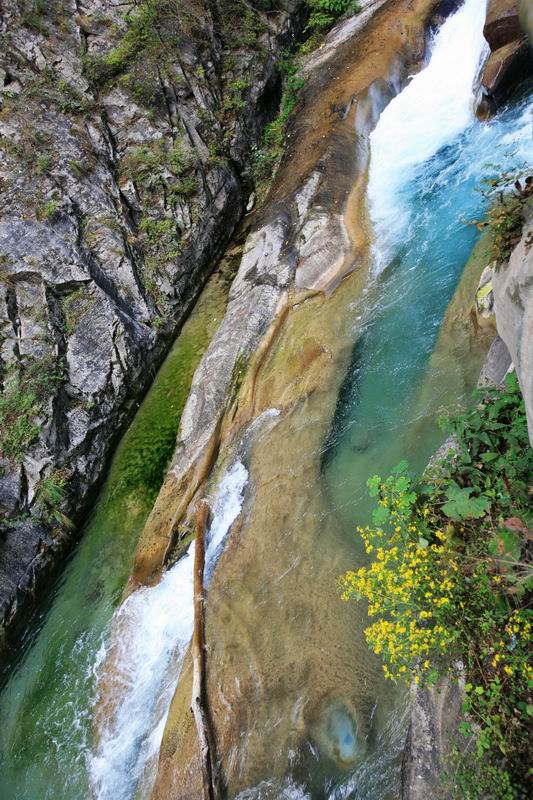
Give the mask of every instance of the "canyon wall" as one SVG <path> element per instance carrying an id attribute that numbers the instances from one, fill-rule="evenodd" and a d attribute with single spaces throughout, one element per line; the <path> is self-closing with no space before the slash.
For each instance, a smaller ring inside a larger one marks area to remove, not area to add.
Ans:
<path id="1" fill-rule="evenodd" d="M 260 142 L 265 124 L 276 115 L 281 93 L 280 54 L 306 22 L 303 0 L 282 0 L 268 5 L 228 0 L 151 0 L 143 3 L 90 0 L 47 3 L 7 0 L 0 11 L 2 46 L 0 57 L 0 368 L 0 629 L 4 631 L 73 538 L 70 521 L 79 522 L 112 449 L 242 214 L 252 185 L 253 150 Z"/>

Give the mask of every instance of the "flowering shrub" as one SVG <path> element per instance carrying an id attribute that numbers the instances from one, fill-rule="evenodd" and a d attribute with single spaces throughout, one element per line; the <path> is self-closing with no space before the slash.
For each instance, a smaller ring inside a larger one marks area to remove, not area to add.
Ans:
<path id="1" fill-rule="evenodd" d="M 447 656 L 455 637 L 454 631 L 448 625 L 447 613 L 454 600 L 455 575 L 458 571 L 458 554 L 446 547 L 440 540 L 446 538 L 440 530 L 435 532 L 437 542 L 423 546 L 417 541 L 403 542 L 399 529 L 388 535 L 381 529 L 358 528 L 368 554 L 375 553 L 375 559 L 369 567 L 362 567 L 356 572 L 348 572 L 343 579 L 343 599 L 367 599 L 369 603 L 368 612 L 370 618 L 378 618 L 364 631 L 368 644 L 384 661 L 383 667 L 386 678 L 399 678 L 410 674 L 418 684 L 423 674 L 432 682 L 438 674 L 435 666 L 443 664 L 443 657 Z M 418 533 L 416 525 L 408 525 L 414 536 Z"/>
<path id="2" fill-rule="evenodd" d="M 532 796 L 528 768 L 529 731 L 533 714 L 531 650 L 533 569 L 531 565 L 533 454 L 529 445 L 524 407 L 515 376 L 509 376 L 505 391 L 485 390 L 469 413 L 450 417 L 443 425 L 458 441 L 453 454 L 421 479 L 409 474 L 407 462 L 400 463 L 385 481 L 376 475 L 368 481 L 370 495 L 377 499 L 372 526 L 357 528 L 370 562 L 344 575 L 340 581 L 343 600 L 367 600 L 369 624 L 364 633 L 369 646 L 382 659 L 385 676 L 393 680 L 412 679 L 415 683 L 434 684 L 440 675 L 456 672 L 459 664 L 466 677 L 464 711 L 453 769 L 454 796 L 466 800 L 484 799 L 509 800 Z"/>

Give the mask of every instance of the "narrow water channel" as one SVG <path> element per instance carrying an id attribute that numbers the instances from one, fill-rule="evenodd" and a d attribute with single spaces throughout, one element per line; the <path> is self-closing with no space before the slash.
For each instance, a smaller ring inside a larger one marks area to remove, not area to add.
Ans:
<path id="1" fill-rule="evenodd" d="M 432 360 L 445 312 L 478 233 L 464 222 L 481 215 L 485 201 L 479 190 L 483 179 L 533 163 L 531 132 L 532 97 L 528 87 L 489 123 L 476 122 L 473 113 L 473 86 L 483 47 L 484 0 L 470 0 L 442 26 L 433 43 L 428 65 L 386 109 L 373 135 L 369 184 L 370 214 L 374 231 L 373 264 L 362 298 L 352 303 L 345 323 L 353 333 L 353 350 L 328 435 L 321 448 L 321 485 L 305 486 L 309 500 L 320 493 L 323 517 L 335 518 L 340 535 L 317 545 L 311 557 L 335 564 L 335 554 L 327 551 L 337 541 L 354 564 L 362 557 L 352 530 L 367 517 L 365 481 L 374 472 L 386 473 L 399 459 L 407 457 L 414 468 L 422 468 L 441 438 L 435 420 L 439 409 L 465 399 L 474 383 L 483 352 L 471 351 L 469 341 L 450 349 L 436 367 Z M 4 800 L 83 800 L 91 791 L 101 800 L 148 799 L 150 782 L 145 769 L 156 754 L 180 661 L 170 657 L 183 651 L 191 631 L 191 556 L 175 565 L 156 588 L 134 595 L 115 615 L 130 615 L 129 637 L 115 643 L 124 650 L 120 679 L 127 683 L 125 699 L 97 746 L 90 738 L 95 686 L 94 677 L 103 656 L 102 641 L 131 565 L 132 550 L 153 498 L 153 492 L 113 495 L 127 464 L 119 449 L 104 491 L 79 547 L 57 588 L 51 606 L 31 635 L 26 654 L 0 698 L 0 797 Z M 307 756 L 299 762 L 288 752 L 286 774 L 242 791 L 240 799 L 361 800 L 392 800 L 398 796 L 398 755 L 404 733 L 402 694 L 388 693 L 376 714 L 380 725 L 360 758 L 357 726 L 341 704 L 333 704 L 308 741 Z M 247 470 L 237 463 L 220 481 L 212 533 L 222 539 L 239 510 Z M 171 357 L 189 366 L 180 386 L 184 387 L 224 305 L 217 291 L 215 308 L 198 306 L 203 332 L 184 330 Z M 153 387 L 168 404 L 178 382 L 175 371 L 166 383 L 163 370 Z M 365 671 L 365 679 L 382 686 L 377 660 Z M 337 598 L 333 581 L 328 612 L 334 616 Z M 288 569 L 297 563 L 298 553 L 285 553 Z M 321 756 L 321 743 L 335 753 L 337 760 Z M 150 414 L 146 437 L 159 423 Z M 364 610 L 354 607 L 354 613 L 364 625 Z M 373 726 L 375 706 L 370 703 L 368 718 Z M 302 699 L 309 688 L 301 686 Z"/>

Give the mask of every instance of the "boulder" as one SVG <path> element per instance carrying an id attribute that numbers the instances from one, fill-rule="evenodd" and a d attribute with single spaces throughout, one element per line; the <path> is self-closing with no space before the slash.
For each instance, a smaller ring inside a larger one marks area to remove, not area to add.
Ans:
<path id="1" fill-rule="evenodd" d="M 523 31 L 520 24 L 517 0 L 489 0 L 487 7 L 486 20 L 483 32 L 484 36 L 488 43 L 492 52 L 496 51 L 503 46 L 523 37 Z"/>
<path id="2" fill-rule="evenodd" d="M 494 306 L 493 279 L 494 269 L 490 266 L 486 266 L 481 276 L 476 294 L 475 303 L 475 309 L 477 325 L 483 327 L 494 323 Z"/>
<path id="3" fill-rule="evenodd" d="M 531 43 L 533 43 L 533 5 L 530 0 L 518 0 L 519 16 L 521 26 L 528 36 Z"/>
<path id="4" fill-rule="evenodd" d="M 491 54 L 485 66 L 482 79 L 482 88 L 485 99 L 495 108 L 503 104 L 518 84 L 530 74 L 532 61 L 531 52 L 527 39 L 522 38 L 505 45 Z"/>
<path id="5" fill-rule="evenodd" d="M 511 355 L 525 401 L 530 441 L 533 446 L 533 246 L 533 211 L 531 211 L 524 227 L 521 240 L 515 248 L 507 265 L 502 265 L 495 273 L 493 281 L 496 319 L 498 333 L 505 343 Z"/>
<path id="6" fill-rule="evenodd" d="M 484 35 L 489 45 L 491 53 L 484 67 L 480 83 L 480 95 L 476 111 L 478 116 L 483 119 L 488 117 L 509 98 L 515 87 L 523 80 L 533 73 L 533 55 L 527 38 L 521 25 L 524 16 L 522 12 L 519 18 L 518 0 L 489 0 L 484 31 Z"/>

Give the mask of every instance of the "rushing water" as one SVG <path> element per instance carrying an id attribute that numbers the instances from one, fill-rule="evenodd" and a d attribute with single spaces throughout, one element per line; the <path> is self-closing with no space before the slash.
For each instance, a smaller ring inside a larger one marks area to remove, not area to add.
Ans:
<path id="1" fill-rule="evenodd" d="M 101 732 L 96 755 L 90 759 L 91 784 L 96 798 L 122 800 L 131 797 L 143 775 L 146 766 L 158 753 L 166 717 L 185 650 L 192 635 L 194 614 L 193 603 L 193 581 L 194 541 L 184 557 L 165 573 L 161 581 L 154 587 L 136 591 L 122 605 L 115 616 L 112 640 L 105 646 L 114 652 L 114 663 L 121 671 L 113 676 L 113 687 L 122 697 L 119 708 Z M 248 472 L 238 461 L 222 478 L 213 505 L 213 521 L 208 532 L 205 559 L 206 580 L 212 572 L 227 533 L 240 512 Z M 146 738 L 146 731 L 153 732 Z M 103 659 L 106 648 L 102 648 Z"/>
<path id="2" fill-rule="evenodd" d="M 520 96 L 487 124 L 474 119 L 472 86 L 484 46 L 482 34 L 485 0 L 469 0 L 444 24 L 435 39 L 429 64 L 384 111 L 371 138 L 371 162 L 369 174 L 369 208 L 374 230 L 373 265 L 363 301 L 354 309 L 361 331 L 352 355 L 352 364 L 344 382 L 325 459 L 327 479 L 336 507 L 344 507 L 346 522 L 354 517 L 353 507 L 365 497 L 365 476 L 388 469 L 405 457 L 415 469 L 422 469 L 440 437 L 435 421 L 439 409 L 465 397 L 478 368 L 474 360 L 470 376 L 463 370 L 465 353 L 450 353 L 444 375 L 430 362 L 444 314 L 477 237 L 476 227 L 464 223 L 482 217 L 487 203 L 481 191 L 484 181 L 505 172 L 522 172 L 533 159 L 531 90 L 524 86 Z"/>
<path id="3" fill-rule="evenodd" d="M 478 189 L 483 179 L 533 161 L 531 134 L 531 101 L 526 93 L 488 123 L 477 123 L 472 114 L 472 87 L 481 53 L 484 0 L 470 0 L 442 26 L 434 41 L 428 65 L 385 110 L 371 139 L 372 155 L 369 179 L 370 213 L 375 233 L 372 276 L 361 300 L 352 306 L 355 347 L 339 398 L 330 436 L 324 444 L 322 486 L 305 486 L 310 498 L 322 492 L 329 507 L 321 512 L 338 517 L 345 540 L 365 514 L 365 479 L 374 472 L 384 473 L 404 456 L 420 469 L 440 439 L 434 419 L 439 406 L 449 404 L 471 387 L 476 363 L 466 379 L 461 369 L 465 351 L 446 353 L 446 370 L 442 372 L 431 362 L 443 317 L 476 237 L 476 229 L 463 223 L 480 215 L 484 201 Z M 145 773 L 160 745 L 163 723 L 192 624 L 192 553 L 167 572 L 158 586 L 135 593 L 116 613 L 113 638 L 102 647 L 102 639 L 131 564 L 131 550 L 149 506 L 149 499 L 132 496 L 116 504 L 112 522 L 99 510 L 57 589 L 53 606 L 31 639 L 33 644 L 0 698 L 1 800 L 81 800 L 88 795 L 89 779 L 100 800 L 120 800 L 149 794 L 143 787 Z M 322 740 L 348 763 L 358 747 L 358 728 L 342 703 L 329 707 L 309 748 L 313 773 L 269 780 L 241 793 L 240 798 L 351 798 L 377 800 L 395 797 L 396 757 L 404 730 L 400 711 L 392 713 L 392 700 L 386 718 L 357 768 L 337 771 L 318 755 Z M 95 679 L 110 648 L 122 650 L 121 671 L 114 676 L 121 699 L 95 747 L 90 738 Z M 222 540 L 239 511 L 247 473 L 238 462 L 220 480 L 211 540 Z M 315 559 L 332 560 L 325 538 L 316 544 Z M 125 510 L 136 517 L 134 526 L 121 519 Z M 338 603 L 333 589 L 329 603 Z M 281 598 L 282 583 L 275 584 Z"/>

